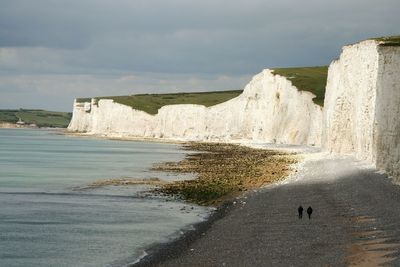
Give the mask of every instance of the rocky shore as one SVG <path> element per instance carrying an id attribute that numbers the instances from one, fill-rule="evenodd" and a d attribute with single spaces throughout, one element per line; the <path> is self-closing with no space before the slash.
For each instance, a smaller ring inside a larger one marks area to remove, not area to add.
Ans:
<path id="1" fill-rule="evenodd" d="M 386 265 L 399 266 L 398 251 L 400 246 L 398 222 L 400 213 L 397 208 L 400 197 L 400 189 L 385 176 L 351 158 L 325 158 L 316 156 L 303 163 L 297 173 L 286 182 L 272 185 L 259 190 L 252 190 L 240 198 L 220 207 L 208 221 L 200 224 L 177 240 L 171 243 L 155 246 L 147 250 L 149 255 L 134 266 L 291 266 L 371 266 Z M 297 218 L 297 208 L 300 204 L 304 207 L 312 206 L 314 211 L 311 219 L 305 218 L 301 220 Z"/>
<path id="2" fill-rule="evenodd" d="M 291 164 L 296 163 L 297 159 L 295 155 L 273 150 L 257 149 L 233 144 L 213 143 L 188 143 L 183 145 L 183 149 L 197 152 L 189 152 L 185 159 L 179 162 L 167 162 L 157 165 L 153 169 L 158 171 L 182 173 L 193 173 L 197 174 L 197 179 L 164 184 L 155 191 L 165 194 L 179 196 L 186 200 L 202 205 L 212 205 L 216 206 L 239 195 L 245 191 L 257 188 L 281 180 L 289 174 L 292 169 Z"/>

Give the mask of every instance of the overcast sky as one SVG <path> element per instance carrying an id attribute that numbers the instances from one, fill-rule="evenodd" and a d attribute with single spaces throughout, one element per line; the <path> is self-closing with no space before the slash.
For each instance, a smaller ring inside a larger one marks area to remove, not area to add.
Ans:
<path id="1" fill-rule="evenodd" d="M 0 0 L 0 108 L 38 108 L 67 111 L 71 110 L 74 97 L 81 97 L 162 92 L 199 91 L 241 89 L 256 74 L 265 68 L 274 67 L 328 65 L 333 59 L 337 58 L 343 45 L 371 37 L 400 34 L 400 0 L 241 0 L 64 0 Z"/>

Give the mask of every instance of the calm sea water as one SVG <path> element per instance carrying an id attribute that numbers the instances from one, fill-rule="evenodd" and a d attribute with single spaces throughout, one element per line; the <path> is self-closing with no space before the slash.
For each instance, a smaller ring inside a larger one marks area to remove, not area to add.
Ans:
<path id="1" fill-rule="evenodd" d="M 181 230 L 204 219 L 209 212 L 204 208 L 154 197 L 141 197 L 140 191 L 145 187 L 120 187 L 112 186 L 98 189 L 78 190 L 97 180 L 122 177 L 143 178 L 156 177 L 173 180 L 188 178 L 149 171 L 153 163 L 164 161 L 178 161 L 184 157 L 184 153 L 177 145 L 137 142 L 115 141 L 63 136 L 51 131 L 0 129 L 0 266 L 123 266 L 133 262 L 143 254 L 144 248 L 153 243 L 164 242 L 178 235 Z"/>

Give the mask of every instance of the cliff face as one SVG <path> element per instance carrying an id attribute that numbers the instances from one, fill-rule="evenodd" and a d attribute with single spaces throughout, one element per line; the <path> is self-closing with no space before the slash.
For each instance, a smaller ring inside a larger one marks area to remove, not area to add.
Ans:
<path id="1" fill-rule="evenodd" d="M 254 77 L 239 96 L 226 102 L 208 108 L 200 105 L 171 105 L 162 107 L 155 116 L 131 108 L 114 102 L 110 100 L 100 100 L 97 104 L 93 99 L 91 103 L 75 103 L 73 117 L 68 130 L 111 136 L 163 138 L 177 140 L 208 141 L 222 141 L 249 140 L 278 143 L 320 145 L 321 143 L 322 108 L 312 102 L 313 94 L 298 90 L 285 78 L 274 74 L 269 70 L 265 70 Z"/>
<path id="2" fill-rule="evenodd" d="M 400 177 L 400 46 L 378 46 L 379 62 L 377 86 L 375 125 L 376 159 L 376 167 L 387 171 L 395 177 Z"/>
<path id="3" fill-rule="evenodd" d="M 135 110 L 128 106 L 116 103 L 111 100 L 101 100 L 97 102 L 94 98 L 90 102 L 80 103 L 74 102 L 74 108 L 73 115 L 68 129 L 74 131 L 100 135 L 119 137 L 130 136 L 140 136 L 145 137 L 149 131 L 153 129 L 154 117 L 142 111 Z"/>
<path id="4" fill-rule="evenodd" d="M 399 176 L 400 145 L 400 74 L 399 70 L 400 62 L 400 46 L 381 46 L 378 41 L 369 40 L 353 45 L 344 47 L 339 60 L 333 62 L 329 68 L 324 108 L 322 145 L 324 149 L 333 152 L 344 154 L 353 154 L 359 159 L 365 160 L 395 176 Z"/>
<path id="5" fill-rule="evenodd" d="M 375 158 L 373 146 L 373 128 L 375 112 L 376 92 L 376 87 L 378 68 L 378 59 L 377 46 L 375 41 L 367 41 L 358 44 L 344 47 L 341 55 L 339 59 L 331 63 L 328 72 L 328 78 L 325 96 L 324 109 L 323 138 L 323 147 L 329 151 L 344 154 L 355 154 L 358 158 L 372 161 Z"/>
<path id="6" fill-rule="evenodd" d="M 73 117 L 69 126 L 69 130 L 109 136 L 163 138 L 175 140 L 220 141 L 250 140 L 273 143 L 320 145 L 327 151 L 342 154 L 353 154 L 359 159 L 368 161 L 377 167 L 400 179 L 400 45 L 383 45 L 382 41 L 368 40 L 357 44 L 345 46 L 339 59 L 331 63 L 329 68 L 323 115 L 321 107 L 313 103 L 311 93 L 297 90 L 288 79 L 266 70 L 255 76 L 239 96 L 226 102 L 208 108 L 200 105 L 172 105 L 162 107 L 155 116 L 131 108 L 108 100 L 93 101 L 90 103 L 75 103 Z"/>

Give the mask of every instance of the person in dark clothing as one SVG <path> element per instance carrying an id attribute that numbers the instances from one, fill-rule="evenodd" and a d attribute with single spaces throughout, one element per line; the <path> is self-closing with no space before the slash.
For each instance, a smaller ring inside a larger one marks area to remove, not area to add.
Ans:
<path id="1" fill-rule="evenodd" d="M 311 215 L 313 211 L 313 210 L 310 205 L 307 209 L 307 213 L 310 220 L 311 219 Z"/>
<path id="2" fill-rule="evenodd" d="M 302 219 L 303 211 L 303 207 L 300 205 L 298 208 L 298 215 L 299 219 Z"/>

